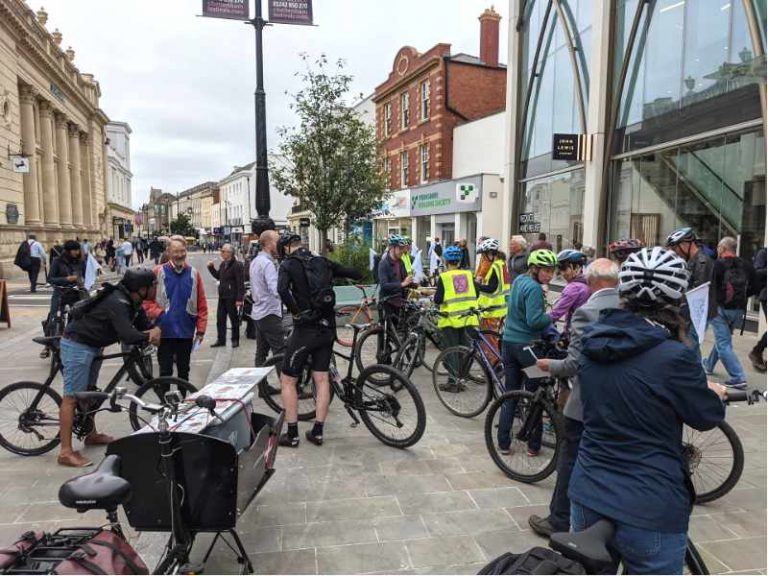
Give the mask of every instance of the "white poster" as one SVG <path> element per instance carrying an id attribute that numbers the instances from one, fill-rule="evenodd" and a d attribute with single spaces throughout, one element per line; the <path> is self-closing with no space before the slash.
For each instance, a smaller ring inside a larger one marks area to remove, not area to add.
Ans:
<path id="1" fill-rule="evenodd" d="M 709 289 L 710 283 L 708 282 L 687 292 L 686 297 L 690 312 L 691 321 L 697 333 L 699 344 L 703 343 L 706 331 L 709 302 Z"/>

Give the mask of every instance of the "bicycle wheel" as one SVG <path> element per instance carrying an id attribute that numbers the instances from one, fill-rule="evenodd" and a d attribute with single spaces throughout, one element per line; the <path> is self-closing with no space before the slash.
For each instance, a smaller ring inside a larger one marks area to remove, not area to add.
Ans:
<path id="1" fill-rule="evenodd" d="M 491 404 L 486 416 L 485 427 L 485 438 L 486 446 L 494 462 L 508 477 L 521 482 L 532 483 L 545 479 L 555 470 L 559 448 L 558 441 L 561 423 L 553 407 L 544 401 L 534 402 L 534 394 L 526 391 L 516 390 L 504 394 Z M 511 413 L 512 423 L 510 430 L 510 445 L 504 454 L 499 444 L 499 435 L 502 412 Z M 530 440 L 534 439 L 541 428 L 541 446 L 538 452 L 529 452 Z"/>
<path id="2" fill-rule="evenodd" d="M 421 364 L 423 355 L 422 349 L 424 344 L 423 339 L 415 334 L 411 334 L 398 352 L 393 363 L 394 367 L 410 378 L 416 367 Z"/>
<path id="3" fill-rule="evenodd" d="M 403 373 L 389 366 L 383 365 L 372 365 L 361 372 L 356 381 L 355 408 L 359 411 L 361 419 L 372 434 L 384 444 L 398 448 L 405 448 L 416 444 L 424 433 L 426 425 L 426 413 L 423 401 L 418 391 Z M 383 381 L 387 382 L 386 386 L 379 383 Z"/>
<path id="4" fill-rule="evenodd" d="M 351 324 L 370 324 L 372 320 L 370 313 L 367 306 L 343 306 L 337 310 L 337 342 L 343 347 L 351 348 L 353 344 L 353 336 Z"/>
<path id="5" fill-rule="evenodd" d="M 473 349 L 463 346 L 453 346 L 443 351 L 437 358 L 432 375 L 434 388 L 437 395 L 442 404 L 453 414 L 461 417 L 470 418 L 482 413 L 488 405 L 491 395 L 491 384 L 490 379 L 478 355 Z"/>
<path id="6" fill-rule="evenodd" d="M 137 397 L 142 399 L 146 402 L 157 404 L 165 404 L 165 394 L 170 391 L 178 391 L 184 399 L 188 395 L 197 391 L 197 388 L 187 381 L 176 377 L 165 376 L 152 379 L 147 381 L 138 388 L 134 394 Z M 148 423 L 149 419 L 145 417 L 149 414 L 140 415 L 140 408 L 132 402 L 128 409 L 130 422 L 133 430 L 138 430 Z"/>
<path id="7" fill-rule="evenodd" d="M 278 413 L 284 410 L 281 389 L 280 378 L 283 359 L 283 355 L 279 354 L 269 357 L 263 367 L 276 367 L 268 376 L 259 382 L 259 395 L 272 410 Z M 308 362 L 297 384 L 298 406 L 298 419 L 302 421 L 314 420 L 315 416 L 315 388 Z"/>
<path id="8" fill-rule="evenodd" d="M 31 456 L 43 454 L 55 448 L 59 442 L 59 408 L 62 400 L 60 395 L 50 387 L 37 382 L 23 381 L 8 385 L 0 391 L 0 446 L 18 455 Z M 33 408 L 32 404 L 42 389 L 43 393 L 40 399 Z"/>
<path id="9" fill-rule="evenodd" d="M 683 450 L 686 457 L 691 478 L 696 494 L 695 504 L 702 504 L 713 501 L 727 494 L 738 482 L 743 471 L 744 463 L 743 446 L 737 434 L 727 422 L 723 421 L 711 430 L 701 432 L 685 425 L 683 433 Z"/>
<path id="10" fill-rule="evenodd" d="M 354 352 L 355 363 L 359 372 L 363 372 L 368 366 L 379 364 L 391 366 L 396 357 L 396 354 L 399 348 L 393 340 L 394 336 L 387 339 L 387 352 L 379 350 L 379 337 L 383 332 L 383 327 L 380 325 L 375 325 L 361 332 L 358 338 Z M 386 378 L 378 382 L 383 385 L 388 383 Z M 370 377 L 375 378 L 375 373 Z"/>

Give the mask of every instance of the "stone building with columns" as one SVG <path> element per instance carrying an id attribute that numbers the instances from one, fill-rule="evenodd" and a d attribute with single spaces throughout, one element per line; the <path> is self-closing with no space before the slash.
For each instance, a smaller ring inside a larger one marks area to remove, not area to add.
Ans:
<path id="1" fill-rule="evenodd" d="M 81 73 L 74 64 L 75 54 L 71 47 L 65 51 L 62 47 L 63 35 L 56 29 L 52 34 L 46 29 L 47 13 L 41 8 L 36 14 L 23 0 L 0 0 L 0 279 L 22 273 L 12 265 L 16 249 L 27 233 L 35 233 L 47 249 L 54 241 L 77 237 L 97 240 L 109 233 L 105 192 L 105 127 L 109 120 L 99 106 L 100 86 L 92 75 Z M 27 173 L 16 172 L 11 156 L 25 156 L 30 167 Z"/>

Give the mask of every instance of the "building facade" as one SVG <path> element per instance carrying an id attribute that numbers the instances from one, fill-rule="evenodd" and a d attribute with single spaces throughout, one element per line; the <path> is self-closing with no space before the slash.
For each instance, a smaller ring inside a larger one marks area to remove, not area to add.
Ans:
<path id="1" fill-rule="evenodd" d="M 81 73 L 75 65 L 75 52 L 70 48 L 62 50 L 63 35 L 57 30 L 50 34 L 46 28 L 47 13 L 42 9 L 35 14 L 22 0 L 0 0 L 0 147 L 4 152 L 0 160 L 0 278 L 21 273 L 12 264 L 18 244 L 32 231 L 47 247 L 56 241 L 77 237 L 95 240 L 110 234 L 105 188 L 105 127 L 109 120 L 99 106 L 100 86 L 92 75 Z"/>
<path id="2" fill-rule="evenodd" d="M 134 232 L 134 225 L 135 213 L 132 208 L 132 193 L 131 188 L 132 176 L 130 158 L 130 138 L 131 130 L 129 124 L 122 122 L 110 122 L 106 127 L 107 173 L 107 221 L 110 227 L 111 238 L 129 238 Z"/>
<path id="3" fill-rule="evenodd" d="M 141 232 L 142 236 L 149 237 L 170 233 L 170 223 L 172 219 L 172 210 L 178 209 L 176 196 L 158 189 L 151 187 L 148 202 L 143 205 L 141 209 L 141 215 L 142 227 Z"/>
<path id="4" fill-rule="evenodd" d="M 510 1 L 509 62 L 515 73 L 508 76 L 504 235 L 519 231 L 532 237 L 544 231 L 558 250 L 582 243 L 603 254 L 610 239 L 633 236 L 648 245 L 660 244 L 674 228 L 691 225 L 710 247 L 726 234 L 738 238 L 741 255 L 749 257 L 765 242 L 766 203 L 765 90 L 765 3 L 760 1 L 687 2 L 676 0 L 558 0 Z M 554 134 L 580 136 L 583 144 L 580 155 L 554 149 Z"/>
<path id="5" fill-rule="evenodd" d="M 241 243 L 243 235 L 250 233 L 250 223 L 255 214 L 255 201 L 252 189 L 256 181 L 254 172 L 255 162 L 242 167 L 235 166 L 231 173 L 219 182 L 220 196 L 220 207 L 221 212 L 220 219 L 222 223 L 222 235 L 226 241 L 232 242 L 237 244 Z"/>

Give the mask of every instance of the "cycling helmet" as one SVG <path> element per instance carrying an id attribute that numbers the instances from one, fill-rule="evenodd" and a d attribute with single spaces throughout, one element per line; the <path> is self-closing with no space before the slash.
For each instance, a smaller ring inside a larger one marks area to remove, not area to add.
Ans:
<path id="1" fill-rule="evenodd" d="M 528 266 L 549 268 L 553 268 L 558 265 L 558 261 L 557 257 L 553 251 L 545 249 L 540 249 L 532 252 L 529 256 L 527 262 Z"/>
<path id="2" fill-rule="evenodd" d="M 408 236 L 402 236 L 402 238 L 405 246 L 406 245 L 411 245 L 412 243 L 411 238 Z"/>
<path id="3" fill-rule="evenodd" d="M 587 255 L 580 251 L 572 249 L 564 249 L 557 256 L 558 264 L 561 268 L 570 265 L 585 266 L 587 259 Z"/>
<path id="4" fill-rule="evenodd" d="M 279 238 L 277 243 L 277 247 L 278 253 L 280 257 L 285 257 L 285 248 L 294 242 L 301 241 L 301 236 L 293 232 L 286 231 Z"/>
<path id="5" fill-rule="evenodd" d="M 624 296 L 648 304 L 659 302 L 675 303 L 681 299 L 688 287 L 689 275 L 685 261 L 673 252 L 660 247 L 644 248 L 637 252 L 629 255 L 626 261 L 622 264 L 619 275 L 619 291 Z"/>
<path id="6" fill-rule="evenodd" d="M 638 251 L 643 248 L 643 243 L 637 239 L 629 239 L 624 238 L 610 242 L 608 248 L 609 253 L 621 262 L 623 262 L 630 254 Z"/>
<path id="7" fill-rule="evenodd" d="M 483 253 L 487 252 L 498 251 L 500 246 L 498 240 L 491 238 L 487 238 L 479 245 L 478 250 L 479 253 Z"/>
<path id="8" fill-rule="evenodd" d="M 120 283 L 130 292 L 138 292 L 139 289 L 143 287 L 148 288 L 156 284 L 157 281 L 154 273 L 150 269 L 139 268 L 135 269 L 128 269 L 125 273 Z"/>
<path id="9" fill-rule="evenodd" d="M 388 246 L 405 246 L 406 242 L 404 237 L 398 234 L 391 234 L 388 239 Z"/>
<path id="10" fill-rule="evenodd" d="M 462 249 L 456 246 L 450 246 L 445 248 L 443 252 L 443 259 L 447 262 L 456 263 L 461 262 L 463 257 L 463 253 Z"/>
<path id="11" fill-rule="evenodd" d="M 698 242 L 699 239 L 691 227 L 685 227 L 674 231 L 666 238 L 666 246 L 669 247 L 676 246 L 684 242 Z"/>

